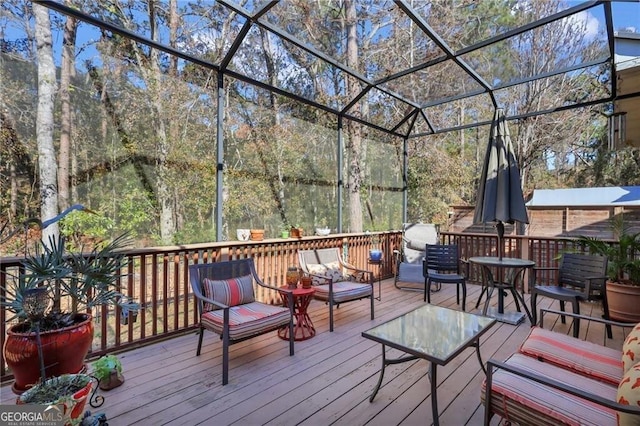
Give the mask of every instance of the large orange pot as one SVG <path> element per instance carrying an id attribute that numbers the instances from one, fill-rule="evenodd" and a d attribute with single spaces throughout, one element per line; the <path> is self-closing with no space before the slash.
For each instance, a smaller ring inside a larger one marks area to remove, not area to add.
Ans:
<path id="1" fill-rule="evenodd" d="M 57 330 L 41 332 L 40 337 L 42 345 L 45 373 L 47 377 L 78 373 L 85 369 L 84 361 L 92 343 L 94 331 L 91 314 L 78 314 L 76 318 L 77 324 Z M 40 379 L 40 364 L 36 342 L 36 334 L 24 329 L 25 325 L 16 325 L 9 329 L 4 347 L 4 358 L 15 379 L 12 390 L 19 395 Z"/>
<path id="2" fill-rule="evenodd" d="M 617 321 L 635 323 L 640 322 L 640 286 L 636 286 L 617 282 L 608 281 L 606 285 L 606 295 L 610 319 Z"/>

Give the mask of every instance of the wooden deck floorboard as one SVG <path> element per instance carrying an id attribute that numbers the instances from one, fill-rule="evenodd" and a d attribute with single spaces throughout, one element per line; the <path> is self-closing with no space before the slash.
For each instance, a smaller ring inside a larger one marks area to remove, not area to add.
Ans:
<path id="1" fill-rule="evenodd" d="M 375 301 L 375 321 L 369 319 L 369 301 L 350 302 L 335 311 L 335 332 L 328 332 L 328 308 L 322 302 L 312 301 L 309 311 L 318 335 L 306 341 L 296 342 L 296 356 L 288 357 L 288 343 L 278 338 L 275 332 L 230 346 L 230 384 L 221 387 L 221 341 L 212 333 L 205 334 L 201 356 L 195 356 L 198 337 L 194 332 L 120 354 L 126 379 L 125 385 L 103 394 L 106 403 L 96 411 L 106 412 L 110 426 L 127 425 L 304 425 L 308 426 L 323 425 L 427 425 L 432 423 L 430 386 L 427 361 L 421 360 L 388 366 L 383 383 L 374 401 L 370 403 L 369 398 L 378 381 L 381 358 L 381 345 L 360 336 L 362 332 L 423 304 L 423 293 L 395 289 L 392 280 L 384 280 L 382 301 Z M 439 417 L 442 425 L 481 425 L 484 411 L 480 404 L 480 387 L 484 376 L 473 349 L 468 349 L 448 364 L 437 368 Z M 485 362 L 490 358 L 504 359 L 516 350 L 528 332 L 530 323 L 526 320 L 519 327 L 498 322 L 481 340 L 481 355 Z M 441 291 L 432 294 L 432 303 L 457 309 L 455 286 L 445 284 Z M 604 327 L 586 323 L 580 330 L 588 340 L 603 344 Z M 558 317 L 548 316 L 544 327 L 570 334 L 572 323 L 562 324 Z M 468 284 L 467 311 L 473 311 L 480 292 L 479 285 Z M 2 387 L 1 404 L 13 404 L 15 398 L 6 384 Z M 594 304 L 584 304 L 583 313 L 598 317 L 600 307 Z M 617 332 L 607 345 L 621 348 L 622 334 Z M 513 297 L 506 297 L 505 310 L 515 310 Z M 552 301 L 542 298 L 538 307 L 549 307 Z M 392 350 L 388 357 L 396 357 L 400 353 Z"/>

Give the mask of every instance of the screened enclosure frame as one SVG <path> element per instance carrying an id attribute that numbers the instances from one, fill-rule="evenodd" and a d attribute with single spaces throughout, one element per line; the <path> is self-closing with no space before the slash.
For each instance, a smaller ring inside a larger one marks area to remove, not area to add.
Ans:
<path id="1" fill-rule="evenodd" d="M 218 0 L 217 4 L 244 20 L 238 34 L 228 42 L 228 49 L 217 64 L 154 40 L 55 1 L 47 0 L 38 2 L 48 8 L 145 45 L 217 73 L 218 96 L 216 149 L 218 162 L 216 170 L 216 239 L 221 241 L 223 225 L 222 208 L 223 202 L 222 191 L 224 167 L 223 153 L 225 101 L 223 92 L 225 76 L 308 105 L 333 115 L 336 119 L 337 181 L 337 212 L 338 232 L 342 232 L 342 219 L 344 183 L 343 170 L 343 124 L 346 119 L 403 140 L 402 179 L 402 222 L 407 220 L 408 143 L 410 139 L 489 125 L 492 120 L 482 120 L 450 126 L 436 127 L 428 109 L 450 105 L 454 102 L 479 96 L 488 97 L 493 110 L 501 106 L 496 93 L 502 90 L 555 76 L 596 67 L 603 67 L 610 77 L 606 82 L 608 96 L 558 106 L 554 108 L 507 115 L 507 120 L 517 120 L 572 109 L 612 102 L 616 100 L 616 70 L 614 64 L 615 45 L 611 2 L 602 0 L 586 1 L 553 14 L 462 48 L 454 49 L 407 0 L 399 0 L 387 3 L 405 15 L 439 51 L 439 55 L 404 69 L 394 69 L 390 74 L 377 78 L 368 77 L 363 73 L 352 69 L 340 61 L 288 32 L 268 19 L 268 13 L 280 3 L 274 0 L 260 3 L 251 11 L 231 0 Z M 521 77 L 517 80 L 491 83 L 464 56 L 490 47 L 553 22 L 568 18 L 597 7 L 603 9 L 608 50 L 604 56 L 543 73 Z M 302 51 L 356 80 L 361 90 L 343 105 L 329 105 L 253 78 L 231 68 L 232 62 L 250 31 L 257 27 L 274 35 L 282 41 L 293 45 Z M 390 89 L 388 84 L 400 82 L 405 77 L 434 69 L 443 64 L 453 64 L 465 77 L 475 82 L 476 88 L 457 94 L 440 97 L 436 96 L 416 100 Z M 358 102 L 374 91 L 397 103 L 404 112 L 398 120 L 383 125 L 354 113 Z M 423 132 L 417 124 L 419 120 L 429 130 Z"/>

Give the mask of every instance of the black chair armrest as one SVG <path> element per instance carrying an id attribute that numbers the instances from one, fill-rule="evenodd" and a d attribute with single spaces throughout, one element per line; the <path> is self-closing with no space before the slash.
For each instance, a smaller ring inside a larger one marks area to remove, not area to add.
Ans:
<path id="1" fill-rule="evenodd" d="M 371 283 L 373 282 L 373 271 L 362 269 L 359 268 L 354 265 L 351 264 L 343 261 L 340 261 L 342 267 L 343 267 L 349 271 L 349 272 L 354 271 L 354 273 L 350 273 L 348 277 L 357 277 L 357 274 L 361 273 L 364 274 L 368 274 L 369 279 L 367 281 Z"/>
<path id="2" fill-rule="evenodd" d="M 536 267 L 538 266 L 531 268 L 535 271 L 540 270 L 540 271 L 549 270 L 559 270 L 559 267 Z"/>
<path id="3" fill-rule="evenodd" d="M 596 317 L 592 317 L 581 314 L 576 314 L 569 311 L 562 311 L 553 309 L 545 308 L 540 308 L 540 320 L 539 327 L 543 322 L 543 317 L 545 313 L 550 313 L 556 315 L 561 315 L 573 318 L 581 319 L 594 322 L 601 323 L 605 325 L 615 326 L 623 328 L 633 328 L 637 323 L 628 323 L 616 321 L 604 318 Z"/>
<path id="4" fill-rule="evenodd" d="M 257 282 L 261 287 L 273 290 L 279 291 L 284 290 L 280 287 L 277 287 L 270 284 L 265 283 L 260 281 Z"/>
<path id="5" fill-rule="evenodd" d="M 599 276 L 597 277 L 586 277 L 584 278 L 585 282 L 585 286 L 584 291 L 586 295 L 590 295 L 592 292 L 593 281 L 602 281 L 602 285 L 596 285 L 595 288 L 597 290 L 604 290 L 604 281 L 608 278 L 605 276 Z"/>
<path id="6" fill-rule="evenodd" d="M 529 276 L 529 288 L 531 289 L 536 285 L 537 279 L 537 272 L 540 271 L 558 271 L 561 269 L 558 267 L 538 267 L 534 266 L 531 270 L 532 272 Z"/>
<path id="7" fill-rule="evenodd" d="M 228 309 L 231 307 L 229 306 L 221 303 L 212 299 L 205 297 L 207 296 L 201 295 L 203 296 L 198 296 L 198 299 L 205 303 L 209 303 L 215 306 L 220 309 Z"/>

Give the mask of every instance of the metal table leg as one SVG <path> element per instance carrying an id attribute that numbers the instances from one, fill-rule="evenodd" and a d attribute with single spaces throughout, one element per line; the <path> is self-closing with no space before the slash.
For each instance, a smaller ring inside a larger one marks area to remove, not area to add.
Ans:
<path id="1" fill-rule="evenodd" d="M 439 426 L 439 420 L 437 398 L 437 377 L 436 372 L 437 368 L 437 364 L 431 361 L 430 366 L 430 371 L 429 376 L 431 384 L 431 402 L 432 408 L 433 426 Z"/>

